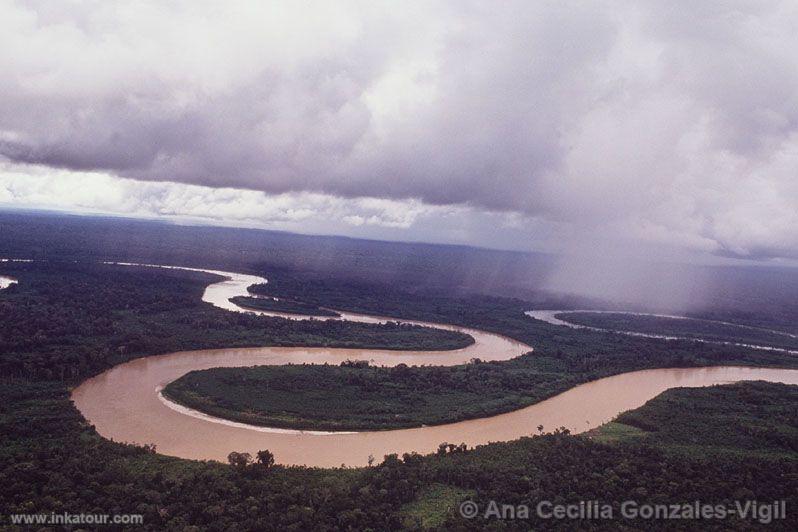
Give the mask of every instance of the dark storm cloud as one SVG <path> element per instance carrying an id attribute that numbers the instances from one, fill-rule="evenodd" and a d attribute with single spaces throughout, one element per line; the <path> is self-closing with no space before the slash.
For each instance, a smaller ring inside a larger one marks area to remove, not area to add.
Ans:
<path id="1" fill-rule="evenodd" d="M 106 3 L 4 5 L 0 11 L 0 154 L 13 161 L 82 170 L 101 170 L 136 179 L 255 189 L 271 193 L 310 191 L 346 197 L 415 198 L 431 204 L 468 204 L 475 208 L 520 212 L 534 217 L 730 255 L 778 254 L 797 249 L 798 93 L 798 13 L 793 3 L 703 2 L 522 2 L 497 4 L 490 2 L 299 4 L 221 8 L 216 4 L 116 4 Z"/>

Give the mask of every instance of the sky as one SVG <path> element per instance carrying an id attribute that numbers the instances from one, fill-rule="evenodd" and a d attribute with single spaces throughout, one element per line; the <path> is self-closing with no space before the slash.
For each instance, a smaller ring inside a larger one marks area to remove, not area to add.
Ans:
<path id="1" fill-rule="evenodd" d="M 110 1 L 0 2 L 0 207 L 41 208 L 386 239 L 456 243 L 492 247 L 621 256 L 627 253 L 741 258 L 766 261 L 798 259 L 798 6 L 796 2 L 687 1 L 391 2 L 116 2 Z"/>

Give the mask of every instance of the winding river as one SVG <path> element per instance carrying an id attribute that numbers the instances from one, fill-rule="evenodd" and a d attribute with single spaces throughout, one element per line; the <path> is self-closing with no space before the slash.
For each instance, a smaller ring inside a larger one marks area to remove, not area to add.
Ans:
<path id="1" fill-rule="evenodd" d="M 612 419 L 621 412 L 638 407 L 668 388 L 705 386 L 745 380 L 761 380 L 798 384 L 798 370 L 734 367 L 645 370 L 627 373 L 586 383 L 537 404 L 505 414 L 444 425 L 387 431 L 345 432 L 303 431 L 258 427 L 212 417 L 168 401 L 159 393 L 163 386 L 190 371 L 224 366 L 231 367 L 295 363 L 339 363 L 348 359 L 367 359 L 378 365 L 415 364 L 456 365 L 477 357 L 485 360 L 506 360 L 530 351 L 531 347 L 502 336 L 467 328 L 417 322 L 408 322 L 461 331 L 472 336 L 476 343 L 463 349 L 448 351 L 399 351 L 328 348 L 288 348 L 282 347 L 240 348 L 179 352 L 136 359 L 116 366 L 82 383 L 72 391 L 73 403 L 102 436 L 117 441 L 156 445 L 158 453 L 192 459 L 225 460 L 231 450 L 255 453 L 261 449 L 271 449 L 279 463 L 327 467 L 366 465 L 370 456 L 380 459 L 386 454 L 415 451 L 425 453 L 434 451 L 441 442 L 466 443 L 470 446 L 514 439 L 534 433 L 539 424 L 549 430 L 563 426 L 576 433 L 592 429 Z M 246 295 L 248 285 L 267 282 L 262 278 L 243 274 L 194 269 L 223 276 L 223 281 L 211 284 L 205 290 L 203 300 L 226 310 L 273 315 L 277 313 L 245 310 L 228 301 L 233 296 Z M 388 318 L 342 313 L 340 319 L 381 323 Z"/>
<path id="2" fill-rule="evenodd" d="M 693 320 L 736 327 L 738 328 L 762 331 L 790 338 L 798 338 L 798 335 L 778 330 L 739 324 L 725 321 L 691 318 L 685 316 L 627 311 L 603 310 L 535 310 L 524 312 L 529 317 L 552 324 L 577 329 L 617 333 L 629 336 L 670 340 L 685 340 L 720 345 L 744 347 L 768 351 L 779 351 L 798 355 L 798 350 L 792 350 L 763 345 L 726 341 L 702 339 L 690 336 L 667 335 L 611 329 L 584 325 L 568 321 L 568 315 L 575 313 L 604 314 L 615 314 L 663 318 L 674 320 Z"/>

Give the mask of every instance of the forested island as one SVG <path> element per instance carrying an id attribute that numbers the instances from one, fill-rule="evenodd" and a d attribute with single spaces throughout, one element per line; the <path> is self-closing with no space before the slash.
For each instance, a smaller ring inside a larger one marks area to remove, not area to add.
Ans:
<path id="1" fill-rule="evenodd" d="M 624 355 L 622 351 L 606 357 L 607 369 L 587 368 L 547 350 L 537 350 L 508 361 L 488 361 L 474 360 L 469 364 L 450 366 L 408 366 L 403 364 L 393 367 L 370 366 L 367 361 L 351 361 L 339 365 L 299 365 L 216 368 L 190 372 L 165 387 L 164 394 L 175 402 L 217 417 L 257 425 L 308 430 L 383 430 L 441 424 L 501 414 L 531 405 L 585 382 L 627 370 L 655 366 L 655 358 L 631 361 L 632 351 Z M 798 360 L 774 353 L 761 359 L 741 348 L 736 357 L 724 347 L 679 342 L 668 348 L 669 355 L 680 362 L 678 367 L 726 364 L 732 365 L 798 367 Z"/>
<path id="2" fill-rule="evenodd" d="M 299 315 L 304 316 L 329 317 L 338 317 L 341 315 L 334 311 L 320 308 L 317 306 L 305 304 L 301 302 L 273 298 L 236 296 L 230 299 L 230 301 L 244 308 Z"/>

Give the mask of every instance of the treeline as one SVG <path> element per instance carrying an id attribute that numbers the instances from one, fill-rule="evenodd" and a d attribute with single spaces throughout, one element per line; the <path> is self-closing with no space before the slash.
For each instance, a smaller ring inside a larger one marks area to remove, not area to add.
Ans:
<path id="1" fill-rule="evenodd" d="M 225 311 L 201 301 L 204 286 L 218 278 L 204 274 L 172 270 L 77 263 L 34 262 L 1 264 L 2 272 L 17 278 L 21 281 L 0 292 L 0 376 L 8 376 L 71 381 L 95 374 L 116 364 L 137 357 L 175 351 L 208 348 L 263 346 L 304 346 L 424 350 L 461 348 L 473 342 L 471 337 L 461 333 L 396 323 L 372 324 L 327 320 L 294 320 Z"/>

